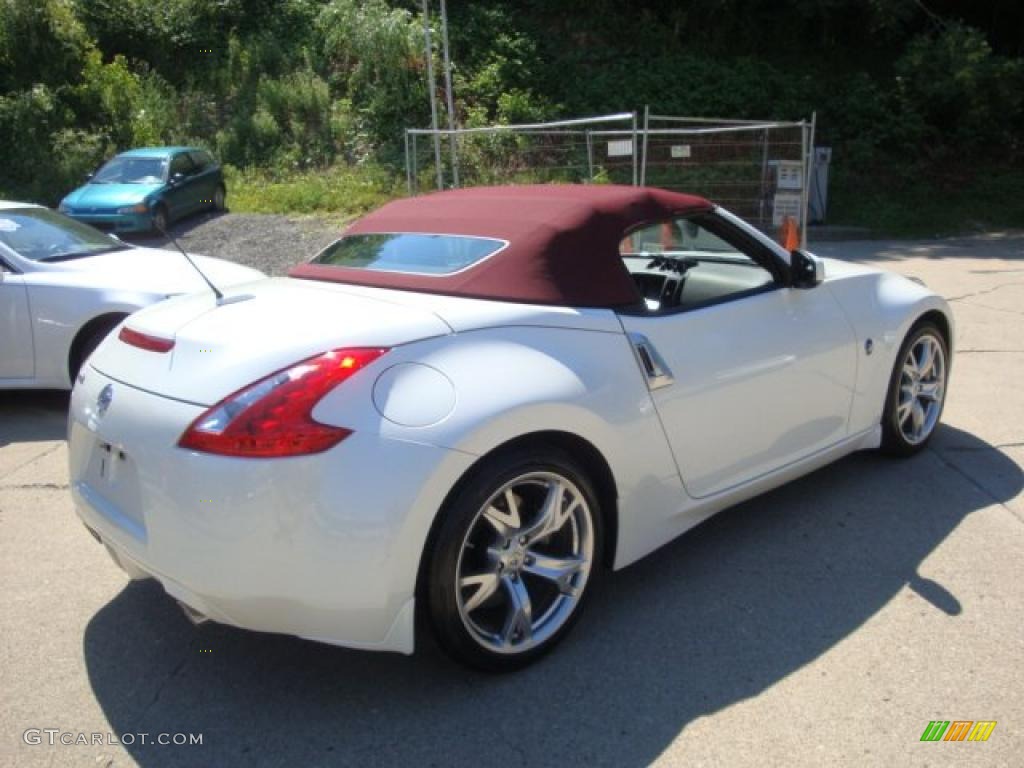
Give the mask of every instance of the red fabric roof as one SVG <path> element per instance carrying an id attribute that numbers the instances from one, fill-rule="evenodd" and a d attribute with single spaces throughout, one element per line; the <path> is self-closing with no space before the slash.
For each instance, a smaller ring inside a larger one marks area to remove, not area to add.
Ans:
<path id="1" fill-rule="evenodd" d="M 395 200 L 355 222 L 344 234 L 392 233 L 399 232 L 487 236 L 507 240 L 510 246 L 458 274 L 427 276 L 307 263 L 291 269 L 290 276 L 386 288 L 511 301 L 581 307 L 615 307 L 635 304 L 642 299 L 620 258 L 618 247 L 625 234 L 642 225 L 712 208 L 712 204 L 701 198 L 653 188 L 606 185 L 534 185 L 466 188 Z"/>

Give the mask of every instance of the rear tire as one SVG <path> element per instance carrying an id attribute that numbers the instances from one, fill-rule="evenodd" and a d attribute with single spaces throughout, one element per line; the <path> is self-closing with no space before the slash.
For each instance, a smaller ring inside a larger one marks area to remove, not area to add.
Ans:
<path id="1" fill-rule="evenodd" d="M 603 523 L 597 495 L 588 474 L 567 454 L 554 448 L 534 448 L 497 455 L 481 464 L 447 506 L 429 554 L 424 601 L 431 626 L 442 649 L 458 662 L 490 672 L 510 672 L 536 661 L 561 641 L 577 620 L 603 562 Z"/>
<path id="2" fill-rule="evenodd" d="M 226 188 L 222 185 L 218 185 L 214 193 L 212 204 L 212 209 L 217 212 L 222 212 L 226 210 Z"/>
<path id="3" fill-rule="evenodd" d="M 920 452 L 930 440 L 941 419 L 948 384 L 949 362 L 948 345 L 943 334 L 936 324 L 930 321 L 923 321 L 912 327 L 898 353 L 891 377 L 882 419 L 882 450 L 891 455 L 907 457 Z"/>

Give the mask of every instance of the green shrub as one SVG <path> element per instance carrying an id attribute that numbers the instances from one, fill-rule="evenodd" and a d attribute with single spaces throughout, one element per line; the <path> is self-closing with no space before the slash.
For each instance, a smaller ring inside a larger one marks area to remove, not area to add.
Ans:
<path id="1" fill-rule="evenodd" d="M 1024 60 L 995 55 L 981 31 L 959 24 L 950 24 L 937 33 L 917 36 L 896 63 L 899 98 L 904 111 L 917 116 L 921 141 L 919 149 L 963 152 L 1005 156 L 1008 150 L 1014 154 L 1021 150 L 1021 133 L 1024 128 Z"/>
<path id="2" fill-rule="evenodd" d="M 354 217 L 379 206 L 388 200 L 404 193 L 404 181 L 392 172 L 373 165 L 356 168 L 340 166 L 327 169 L 296 172 L 273 172 L 255 169 L 241 170 L 229 166 L 226 170 L 231 209 L 237 212 L 308 214 L 317 213 L 333 213 L 344 219 Z"/>
<path id="3" fill-rule="evenodd" d="M 385 0 L 330 0 L 317 17 L 316 26 L 319 56 L 333 93 L 350 100 L 356 107 L 355 113 L 360 132 L 364 133 L 390 158 L 397 161 L 404 128 L 424 124 L 427 118 L 427 93 L 424 74 L 423 33 L 420 22 L 407 10 L 389 7 Z"/>

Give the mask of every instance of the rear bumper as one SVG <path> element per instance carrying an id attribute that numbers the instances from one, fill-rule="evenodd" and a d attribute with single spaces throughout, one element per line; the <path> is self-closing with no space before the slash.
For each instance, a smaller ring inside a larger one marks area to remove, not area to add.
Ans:
<path id="1" fill-rule="evenodd" d="M 349 647 L 412 652 L 415 581 L 422 549 L 433 518 L 449 488 L 473 460 L 465 454 L 357 432 L 327 453 L 294 459 L 248 460 L 200 454 L 176 448 L 177 438 L 203 407 L 167 399 L 115 382 L 91 368 L 73 391 L 69 427 L 71 490 L 79 516 L 109 549 L 116 562 L 133 577 L 155 577 L 170 595 L 211 619 L 248 629 L 289 634 Z M 109 383 L 114 393 L 106 414 L 97 414 L 97 394 Z"/>
<path id="2" fill-rule="evenodd" d="M 146 232 L 152 229 L 152 220 L 148 214 L 119 214 L 113 213 L 93 214 L 70 212 L 65 214 L 77 221 L 91 225 L 104 231 L 113 232 Z"/>

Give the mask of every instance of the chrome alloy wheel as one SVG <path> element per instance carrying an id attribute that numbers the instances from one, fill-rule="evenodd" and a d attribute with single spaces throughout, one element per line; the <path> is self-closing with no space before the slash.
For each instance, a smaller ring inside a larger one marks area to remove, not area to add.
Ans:
<path id="1" fill-rule="evenodd" d="M 897 420 L 901 434 L 908 443 L 916 445 L 926 440 L 936 426 L 942 409 L 946 380 L 946 362 L 942 344 L 935 336 L 927 333 L 919 337 L 908 351 L 901 370 L 897 411 Z"/>
<path id="2" fill-rule="evenodd" d="M 578 605 L 592 568 L 594 549 L 594 529 L 591 510 L 582 492 L 567 478 L 550 472 L 531 472 L 504 484 L 480 509 L 468 529 L 458 559 L 455 587 L 458 610 L 465 628 L 478 643 L 490 651 L 506 654 L 518 654 L 543 644 L 563 627 Z"/>

